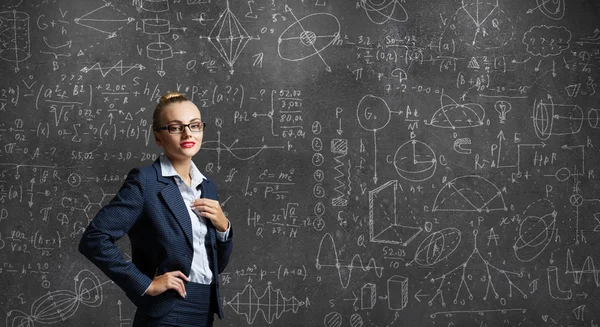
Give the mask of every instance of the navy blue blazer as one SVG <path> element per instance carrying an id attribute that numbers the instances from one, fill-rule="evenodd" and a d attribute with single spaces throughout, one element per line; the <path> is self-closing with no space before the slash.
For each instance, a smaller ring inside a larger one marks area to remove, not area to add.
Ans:
<path id="1" fill-rule="evenodd" d="M 101 209 L 86 229 L 79 244 L 79 251 L 98 267 L 125 292 L 129 299 L 144 313 L 153 317 L 160 317 L 170 311 L 179 295 L 175 290 L 169 290 L 157 296 L 143 295 L 149 286 L 154 276 L 178 269 L 189 277 L 193 255 L 193 238 L 191 221 L 187 209 L 177 185 L 172 177 L 162 177 L 159 159 L 151 165 L 131 170 L 121 188 L 112 200 Z M 233 228 L 230 228 L 228 241 L 220 242 L 216 236 L 216 231 L 210 220 L 206 219 L 208 229 L 205 243 L 214 279 L 213 285 L 215 297 L 212 302 L 218 304 L 214 310 L 222 320 L 223 315 L 218 282 L 219 275 L 227 266 L 232 249 Z M 115 242 L 127 233 L 131 242 L 132 260 L 128 262 Z M 218 200 L 216 185 L 207 178 L 201 184 L 202 197 Z"/>

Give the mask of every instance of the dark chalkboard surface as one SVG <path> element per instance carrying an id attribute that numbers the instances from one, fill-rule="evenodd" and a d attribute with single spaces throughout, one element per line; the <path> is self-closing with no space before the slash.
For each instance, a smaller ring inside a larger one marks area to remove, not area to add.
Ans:
<path id="1" fill-rule="evenodd" d="M 600 6 L 597 1 L 535 0 L 381 0 L 329 1 L 234 0 L 32 1 L 11 0 L 0 3 L 0 305 L 6 326 L 131 326 L 135 309 L 123 292 L 76 250 L 81 234 L 100 207 L 111 199 L 132 167 L 151 164 L 160 153 L 151 134 L 151 115 L 158 98 L 167 91 L 182 91 L 198 105 L 207 124 L 202 149 L 194 162 L 219 185 L 220 201 L 236 230 L 234 256 L 221 280 L 225 319 L 216 326 L 599 326 L 600 253 L 600 185 L 598 181 L 600 134 Z M 127 238 L 118 242 L 127 256 L 129 249 Z"/>

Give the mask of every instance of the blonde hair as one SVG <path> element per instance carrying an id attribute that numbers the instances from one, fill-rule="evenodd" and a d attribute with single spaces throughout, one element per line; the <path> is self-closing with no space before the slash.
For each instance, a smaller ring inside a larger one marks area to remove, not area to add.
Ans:
<path id="1" fill-rule="evenodd" d="M 155 131 L 158 131 L 159 125 L 159 121 L 161 114 L 164 109 L 172 104 L 177 103 L 189 101 L 182 93 L 176 92 L 168 92 L 161 97 L 153 112 L 153 120 L 152 124 Z"/>

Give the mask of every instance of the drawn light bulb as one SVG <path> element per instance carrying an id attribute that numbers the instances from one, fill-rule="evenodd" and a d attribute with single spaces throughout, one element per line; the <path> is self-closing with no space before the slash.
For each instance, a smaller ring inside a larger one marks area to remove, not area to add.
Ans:
<path id="1" fill-rule="evenodd" d="M 506 114 L 511 111 L 512 108 L 510 103 L 505 101 L 497 101 L 494 106 L 495 110 L 499 113 L 500 124 L 504 124 L 506 120 Z"/>

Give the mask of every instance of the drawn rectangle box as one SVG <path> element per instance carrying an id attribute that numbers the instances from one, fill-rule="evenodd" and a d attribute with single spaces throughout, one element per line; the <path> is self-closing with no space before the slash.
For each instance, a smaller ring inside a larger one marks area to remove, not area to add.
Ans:
<path id="1" fill-rule="evenodd" d="M 388 290 L 388 299 L 389 309 L 394 310 L 402 310 L 407 307 L 408 299 L 408 279 L 409 278 L 397 275 L 393 275 L 387 282 Z"/>
<path id="2" fill-rule="evenodd" d="M 333 139 L 331 142 L 331 150 L 333 154 L 340 155 L 346 155 L 348 151 L 348 140 L 346 139 Z"/>
<path id="3" fill-rule="evenodd" d="M 371 283 L 366 283 L 361 289 L 361 309 L 371 309 L 375 306 L 376 300 L 376 285 Z"/>

